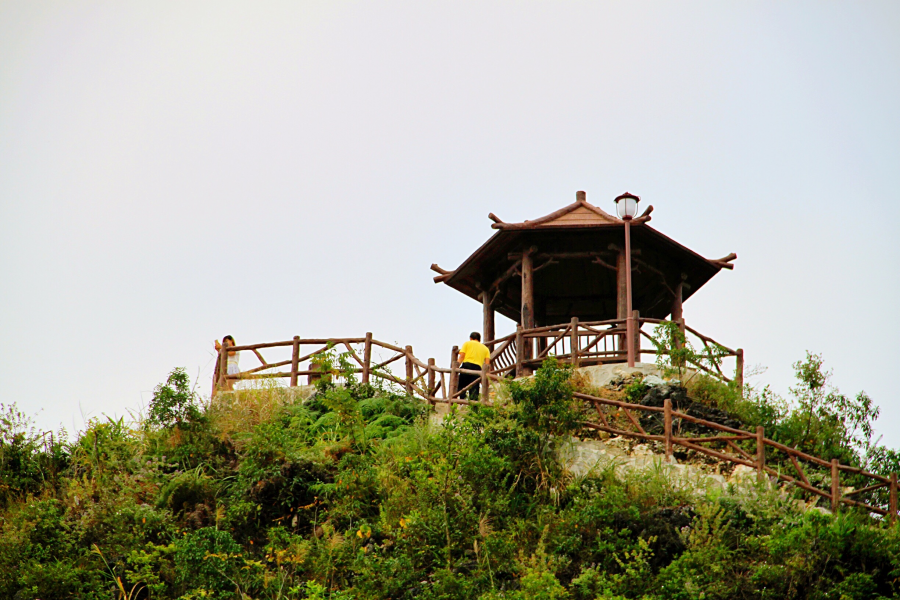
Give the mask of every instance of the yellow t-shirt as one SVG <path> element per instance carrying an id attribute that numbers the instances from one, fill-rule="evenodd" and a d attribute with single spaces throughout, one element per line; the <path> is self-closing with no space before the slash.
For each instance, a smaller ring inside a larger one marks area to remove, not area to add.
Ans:
<path id="1" fill-rule="evenodd" d="M 473 363 L 480 366 L 486 363 L 490 356 L 490 351 L 487 346 L 476 340 L 467 340 L 460 349 L 460 352 L 464 354 L 463 362 Z"/>

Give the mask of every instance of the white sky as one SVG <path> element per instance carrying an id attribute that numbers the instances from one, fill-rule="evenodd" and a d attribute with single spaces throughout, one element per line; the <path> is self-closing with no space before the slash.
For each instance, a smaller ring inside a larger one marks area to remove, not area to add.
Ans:
<path id="1" fill-rule="evenodd" d="M 737 251 L 736 271 L 721 273 L 685 304 L 686 321 L 727 345 L 744 348 L 748 362 L 770 367 L 760 379 L 785 393 L 805 349 L 823 353 L 842 392 L 867 391 L 884 410 L 879 427 L 889 445 L 900 446 L 900 401 L 896 395 L 900 201 L 900 4 L 893 2 L 380 2 L 28 2 L 0 2 L 0 403 L 16 403 L 45 427 L 81 428 L 85 417 L 126 414 L 144 404 L 173 367 L 185 366 L 207 392 L 213 363 L 212 340 L 231 332 L 240 344 L 312 336 L 364 335 L 413 345 L 418 356 L 448 361 L 449 349 L 482 323 L 480 305 L 445 286 L 432 284 L 431 262 L 453 269 L 491 234 L 488 211 L 508 221 L 536 218 L 574 201 L 575 190 L 587 190 L 588 200 L 611 212 L 613 198 L 627 188 L 655 206 L 653 226 L 711 259 Z"/>

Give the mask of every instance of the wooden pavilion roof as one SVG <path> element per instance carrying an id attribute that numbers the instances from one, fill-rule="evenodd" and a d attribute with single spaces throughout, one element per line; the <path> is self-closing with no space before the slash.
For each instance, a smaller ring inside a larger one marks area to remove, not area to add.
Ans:
<path id="1" fill-rule="evenodd" d="M 576 202 L 540 218 L 519 223 L 506 223 L 491 213 L 492 227 L 497 232 L 453 271 L 446 271 L 433 264 L 431 268 L 441 274 L 433 279 L 438 283 L 442 282 L 480 302 L 482 290 L 489 293 L 495 310 L 520 323 L 521 296 L 516 258 L 529 249 L 534 251 L 534 294 L 538 303 L 539 325 L 567 322 L 573 315 L 583 320 L 616 319 L 617 285 L 616 261 L 624 242 L 624 222 L 587 202 L 581 191 Z M 682 282 L 682 298 L 687 299 L 723 268 L 733 269 L 734 254 L 715 260 L 709 260 L 647 225 L 652 206 L 641 216 L 632 220 L 633 306 L 643 317 L 664 318 L 670 314 L 676 286 Z"/>

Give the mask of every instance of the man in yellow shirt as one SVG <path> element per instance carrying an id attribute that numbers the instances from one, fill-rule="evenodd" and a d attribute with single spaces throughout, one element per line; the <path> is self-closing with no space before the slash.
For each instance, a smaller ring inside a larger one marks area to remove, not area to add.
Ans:
<path id="1" fill-rule="evenodd" d="M 481 335 L 477 332 L 472 332 L 468 341 L 464 343 L 459 352 L 458 361 L 460 364 L 460 368 L 465 369 L 481 371 L 483 365 L 490 360 L 490 351 L 487 346 L 481 343 Z M 478 400 L 480 391 L 480 375 L 465 373 L 460 373 L 459 378 L 458 389 L 463 389 L 474 381 L 477 383 L 468 391 L 468 398 Z"/>

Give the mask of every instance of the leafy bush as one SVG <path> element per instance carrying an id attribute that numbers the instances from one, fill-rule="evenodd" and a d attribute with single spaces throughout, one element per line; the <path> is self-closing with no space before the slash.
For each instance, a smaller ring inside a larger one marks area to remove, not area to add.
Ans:
<path id="1" fill-rule="evenodd" d="M 28 493 L 34 493 L 40 490 L 46 480 L 55 480 L 59 472 L 64 469 L 68 461 L 68 452 L 64 442 L 65 433 L 61 431 L 54 437 L 53 433 L 39 434 L 34 428 L 31 420 L 14 406 L 6 406 L 0 403 L 0 506 L 12 499 Z"/>
<path id="2" fill-rule="evenodd" d="M 170 427 L 197 420 L 200 416 L 196 401 L 196 393 L 190 387 L 190 379 L 183 368 L 176 368 L 169 375 L 166 382 L 156 387 L 149 407 L 148 424 L 159 427 Z"/>

